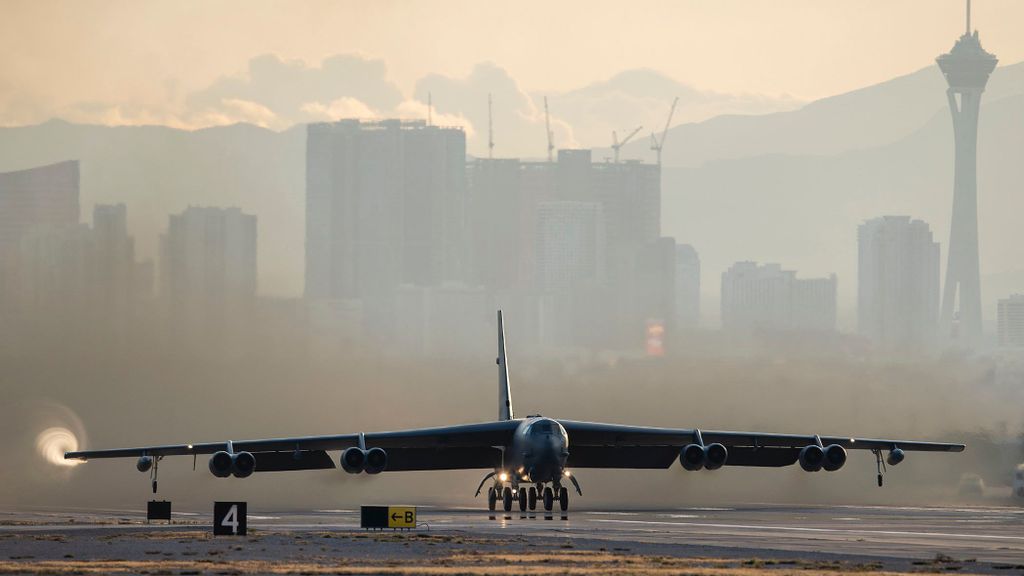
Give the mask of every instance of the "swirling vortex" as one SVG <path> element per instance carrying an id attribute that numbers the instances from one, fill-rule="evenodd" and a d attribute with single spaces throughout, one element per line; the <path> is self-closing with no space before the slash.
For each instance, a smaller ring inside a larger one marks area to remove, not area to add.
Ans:
<path id="1" fill-rule="evenodd" d="M 83 462 L 79 460 L 67 460 L 63 457 L 65 452 L 79 450 L 79 441 L 75 434 L 69 429 L 57 426 L 46 429 L 39 433 L 36 439 L 36 446 L 39 453 L 45 460 L 51 464 L 64 467 L 74 467 Z"/>

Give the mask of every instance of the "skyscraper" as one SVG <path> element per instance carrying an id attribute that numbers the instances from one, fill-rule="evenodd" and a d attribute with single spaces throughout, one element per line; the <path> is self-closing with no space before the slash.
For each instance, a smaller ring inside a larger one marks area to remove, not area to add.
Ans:
<path id="1" fill-rule="evenodd" d="M 552 201 L 540 203 L 537 209 L 536 255 L 538 287 L 541 292 L 557 292 L 569 290 L 585 285 L 601 285 L 606 281 L 605 258 L 606 241 L 604 212 L 601 204 L 593 202 Z"/>
<path id="2" fill-rule="evenodd" d="M 865 221 L 858 229 L 858 330 L 884 349 L 922 349 L 933 343 L 936 330 L 939 302 L 940 249 L 927 223 L 904 216 L 886 216 Z"/>
<path id="3" fill-rule="evenodd" d="M 955 165 L 953 203 L 947 265 L 940 319 L 940 336 L 945 339 L 954 338 L 967 345 L 977 344 L 981 341 L 982 331 L 977 206 L 977 134 L 981 97 L 990 75 L 997 63 L 996 57 L 982 49 L 977 30 L 972 33 L 970 19 L 970 0 L 967 0 L 967 24 L 965 34 L 959 38 L 951 51 L 938 57 L 937 62 L 948 83 L 947 97 L 953 121 L 955 144 Z"/>
<path id="4" fill-rule="evenodd" d="M 314 299 L 362 299 L 386 296 L 404 284 L 426 286 L 461 279 L 467 243 L 465 239 L 465 134 L 462 129 L 433 126 L 421 121 L 386 120 L 377 122 L 345 120 L 335 123 L 309 124 L 307 135 L 306 206 L 306 297 Z"/>
<path id="5" fill-rule="evenodd" d="M 699 256 L 694 247 L 688 244 L 678 244 L 676 248 L 675 277 L 675 290 L 676 298 L 675 309 L 677 329 L 693 329 L 698 326 L 700 314 L 700 296 L 701 266 Z"/>
<path id="6" fill-rule="evenodd" d="M 161 295 L 165 300 L 172 314 L 186 321 L 214 321 L 229 315 L 251 311 L 257 288 L 257 222 L 255 216 L 245 214 L 238 208 L 189 207 L 180 214 L 170 216 L 168 230 L 161 238 Z"/>
<path id="7" fill-rule="evenodd" d="M 813 279 L 797 279 L 795 271 L 783 270 L 779 264 L 769 264 L 759 265 L 755 262 L 736 262 L 722 275 L 721 294 L 721 311 L 723 328 L 727 330 L 744 331 L 798 331 L 821 332 L 835 330 L 837 276 Z"/>
<path id="8" fill-rule="evenodd" d="M 999 342 L 1001 346 L 1024 347 L 1024 294 L 1015 294 L 1003 299 L 999 300 L 997 309 Z"/>
<path id="9" fill-rule="evenodd" d="M 19 274 L 17 269 L 22 258 L 22 241 L 31 233 L 35 235 L 71 232 L 78 226 L 80 214 L 79 199 L 79 165 L 77 161 L 67 161 L 55 164 L 0 174 L 0 309 L 12 305 L 20 289 Z"/>

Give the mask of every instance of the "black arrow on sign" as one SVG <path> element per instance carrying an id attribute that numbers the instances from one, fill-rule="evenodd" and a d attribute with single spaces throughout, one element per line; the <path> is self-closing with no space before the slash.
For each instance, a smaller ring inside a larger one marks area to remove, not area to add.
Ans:
<path id="1" fill-rule="evenodd" d="M 391 518 L 392 520 L 397 522 L 401 516 L 396 512 L 397 513 L 392 513 Z"/>

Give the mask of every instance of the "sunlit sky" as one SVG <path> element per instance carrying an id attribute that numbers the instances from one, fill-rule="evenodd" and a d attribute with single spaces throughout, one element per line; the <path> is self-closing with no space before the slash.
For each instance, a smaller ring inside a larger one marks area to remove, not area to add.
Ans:
<path id="1" fill-rule="evenodd" d="M 185 98 L 225 77 L 245 77 L 250 59 L 267 53 L 315 67 L 332 54 L 356 54 L 385 63 L 386 77 L 409 99 L 417 81 L 430 73 L 462 79 L 480 62 L 490 62 L 506 71 L 526 93 L 568 91 L 606 79 L 623 70 L 649 67 L 679 82 L 715 92 L 753 94 L 807 101 L 875 83 L 931 65 L 936 55 L 949 49 L 964 27 L 964 0 L 735 0 L 605 1 L 601 0 L 400 2 L 379 0 L 326 2 L 222 1 L 7 1 L 0 21 L 0 125 L 31 123 L 66 113 L 70 106 L 85 120 L 117 122 L 108 115 L 89 118 L 89 112 L 121 104 L 125 123 L 164 122 L 167 114 L 180 113 Z M 1017 0 L 974 0 L 974 22 L 986 47 L 1006 64 L 1024 60 L 1024 2 Z"/>

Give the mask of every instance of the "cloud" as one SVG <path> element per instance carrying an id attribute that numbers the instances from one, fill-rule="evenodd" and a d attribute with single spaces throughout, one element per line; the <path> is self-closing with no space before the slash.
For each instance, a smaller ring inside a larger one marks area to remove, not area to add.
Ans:
<path id="1" fill-rule="evenodd" d="M 318 102 L 309 102 L 302 105 L 299 110 L 311 121 L 331 121 L 343 118 L 374 119 L 378 117 L 378 113 L 357 98 L 343 97 L 326 104 Z"/>
<path id="2" fill-rule="evenodd" d="M 260 118 L 271 121 L 269 127 L 283 129 L 295 124 L 312 120 L 334 120 L 344 117 L 375 117 L 384 115 L 405 100 L 397 86 L 388 79 L 384 61 L 353 54 L 341 54 L 328 57 L 318 66 L 311 66 L 300 60 L 284 60 L 277 55 L 267 54 L 250 59 L 246 75 L 240 76 L 224 76 L 215 81 L 207 88 L 189 95 L 185 99 L 185 116 L 195 119 L 219 114 L 244 121 L 255 113 Z M 250 105 L 260 106 L 259 112 Z M 240 107 L 240 102 L 249 103 Z"/>
<path id="3" fill-rule="evenodd" d="M 614 129 L 621 138 L 638 126 L 643 126 L 634 142 L 662 129 L 673 97 L 681 98 L 673 124 L 703 120 L 719 114 L 759 114 L 794 108 L 801 104 L 791 98 L 702 91 L 650 69 L 632 69 L 572 91 L 557 93 L 527 93 L 507 70 L 491 62 L 478 63 L 464 78 L 430 73 L 416 82 L 413 94 L 404 94 L 389 78 L 385 61 L 356 54 L 335 54 L 315 65 L 267 53 L 250 59 L 243 73 L 221 76 L 201 90 L 183 95 L 175 79 L 165 79 L 160 95 L 154 101 L 82 102 L 56 107 L 50 100 L 26 98 L 0 78 L 0 109 L 4 124 L 25 124 L 58 117 L 74 122 L 113 125 L 154 124 L 189 129 L 245 122 L 280 131 L 297 124 L 346 118 L 375 119 L 394 117 L 426 119 L 428 98 L 432 99 L 434 123 L 464 127 L 469 154 L 485 157 L 488 151 L 488 95 L 492 99 L 495 154 L 502 157 L 543 158 L 547 149 L 544 107 L 545 95 L 550 103 L 550 122 L 556 148 L 609 147 Z"/>

